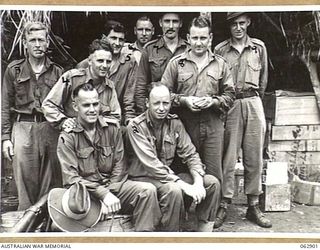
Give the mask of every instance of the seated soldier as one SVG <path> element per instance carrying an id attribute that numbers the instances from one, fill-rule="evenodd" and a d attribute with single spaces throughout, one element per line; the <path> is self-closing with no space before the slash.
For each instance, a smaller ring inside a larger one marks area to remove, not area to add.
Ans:
<path id="1" fill-rule="evenodd" d="M 158 82 L 152 87 L 147 104 L 147 110 L 139 116 L 133 119 L 128 126 L 128 135 L 135 153 L 129 171 L 129 176 L 132 180 L 136 180 L 151 183 L 155 185 L 157 189 L 159 202 L 162 213 L 161 225 L 163 231 L 179 231 L 181 220 L 185 210 L 184 201 L 184 197 L 191 197 L 196 205 L 196 214 L 199 221 L 197 231 L 206 232 L 212 232 L 219 199 L 220 189 L 220 184 L 218 179 L 214 176 L 205 174 L 204 167 L 194 146 L 182 123 L 176 115 L 168 114 L 171 106 L 170 93 L 167 87 Z M 176 153 L 188 167 L 189 173 L 174 174 L 172 163 Z"/>
<path id="2" fill-rule="evenodd" d="M 119 212 L 127 214 L 132 213 L 136 231 L 153 231 L 161 216 L 155 187 L 151 184 L 144 182 L 139 182 L 127 180 L 126 168 L 124 164 L 123 155 L 124 154 L 122 137 L 119 125 L 116 119 L 99 116 L 100 110 L 100 103 L 98 93 L 92 84 L 86 83 L 74 89 L 73 94 L 73 108 L 77 113 L 76 126 L 72 128 L 70 133 L 63 131 L 59 137 L 57 153 L 62 169 L 64 186 L 68 187 L 78 182 L 84 185 L 90 194 L 102 202 L 102 221 L 110 214 Z"/>

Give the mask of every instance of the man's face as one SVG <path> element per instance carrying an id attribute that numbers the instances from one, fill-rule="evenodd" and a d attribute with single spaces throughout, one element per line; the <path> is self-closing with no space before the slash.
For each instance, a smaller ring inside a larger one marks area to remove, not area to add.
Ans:
<path id="1" fill-rule="evenodd" d="M 247 29 L 248 27 L 251 23 L 251 21 L 249 17 L 245 15 L 242 15 L 238 17 L 231 21 L 230 26 L 231 35 L 233 39 L 239 40 L 243 39 L 247 34 Z"/>
<path id="2" fill-rule="evenodd" d="M 28 35 L 28 32 L 25 36 L 25 39 L 23 40 L 23 44 L 26 49 L 29 56 L 30 57 L 37 59 L 42 58 L 45 56 L 45 52 L 46 52 L 49 45 L 49 40 L 47 39 L 47 35 L 45 30 L 38 30 L 36 31 L 31 31 Z"/>
<path id="3" fill-rule="evenodd" d="M 136 35 L 137 39 L 138 42 L 142 45 L 143 45 L 150 41 L 154 33 L 154 28 L 151 22 L 146 20 L 139 20 L 137 23 L 135 28 L 134 29 L 134 34 Z"/>
<path id="4" fill-rule="evenodd" d="M 171 105 L 170 98 L 170 94 L 168 89 L 164 86 L 160 86 L 158 87 L 154 87 L 150 93 L 149 99 L 147 105 L 149 112 L 149 113 L 153 120 L 162 120 L 166 118 L 170 110 Z"/>
<path id="5" fill-rule="evenodd" d="M 199 57 L 203 55 L 207 52 L 208 48 L 212 41 L 212 32 L 211 34 L 208 27 L 203 27 L 203 28 L 192 26 L 190 29 L 189 34 L 187 34 L 188 42 L 190 43 L 191 49 L 194 54 L 194 55 L 199 56 Z"/>
<path id="6" fill-rule="evenodd" d="M 97 121 L 100 110 L 100 103 L 97 91 L 94 89 L 91 91 L 87 91 L 80 89 L 74 103 L 74 108 L 78 115 L 78 118 L 81 124 L 92 124 L 96 122 Z"/>
<path id="7" fill-rule="evenodd" d="M 104 78 L 108 74 L 109 70 L 112 60 L 112 55 L 110 51 L 100 50 L 96 50 L 94 53 L 89 56 L 89 68 L 93 78 L 96 79 Z"/>
<path id="8" fill-rule="evenodd" d="M 159 24 L 162 29 L 163 33 L 164 36 L 169 39 L 173 39 L 177 37 L 180 29 L 182 25 L 182 23 L 178 15 L 173 13 L 167 13 L 169 14 L 164 14 L 162 18 L 159 20 Z"/>
<path id="9" fill-rule="evenodd" d="M 116 32 L 113 30 L 111 30 L 109 34 L 107 36 L 107 40 L 108 42 L 111 46 L 113 50 L 113 54 L 118 55 L 120 53 L 125 41 L 125 34 L 121 32 Z"/>

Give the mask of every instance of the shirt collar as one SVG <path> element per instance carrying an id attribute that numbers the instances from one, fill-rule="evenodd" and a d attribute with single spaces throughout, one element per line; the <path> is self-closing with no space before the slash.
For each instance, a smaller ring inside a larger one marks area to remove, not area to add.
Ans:
<path id="1" fill-rule="evenodd" d="M 158 48 L 161 48 L 165 46 L 165 41 L 163 36 L 161 36 L 161 38 L 156 42 L 154 46 Z M 184 46 L 187 46 L 188 45 L 186 41 L 180 37 L 178 37 L 178 43 L 177 48 Z"/>
<path id="2" fill-rule="evenodd" d="M 97 126 L 98 124 L 97 129 L 99 130 L 101 128 L 108 127 L 108 123 L 105 121 L 104 120 L 102 116 L 99 116 L 97 122 Z M 83 127 L 78 120 L 77 118 L 77 121 L 76 126 L 71 130 L 76 133 L 80 133 L 84 131 L 84 128 Z"/>
<path id="3" fill-rule="evenodd" d="M 19 75 L 19 79 L 30 79 L 30 77 L 33 71 L 32 72 L 31 64 L 29 62 L 28 58 L 26 58 L 21 67 L 20 73 Z M 40 73 L 41 75 L 44 71 L 45 73 L 48 69 L 53 63 L 48 57 L 45 57 L 45 60 L 44 65 Z"/>
<path id="4" fill-rule="evenodd" d="M 245 47 L 244 45 L 245 49 L 247 47 L 252 47 L 250 48 L 254 47 L 254 45 L 251 38 L 247 35 L 247 37 L 245 43 Z M 231 38 L 229 40 L 229 49 L 230 51 L 231 47 L 235 48 L 234 44 Z"/>
<path id="5" fill-rule="evenodd" d="M 190 54 L 191 52 L 191 48 L 189 48 L 189 49 L 182 53 L 180 56 L 181 59 L 185 59 L 191 61 L 193 61 Z M 212 61 L 215 60 L 215 56 L 210 49 L 206 50 L 208 51 L 208 57 L 210 63 Z"/>
<path id="6" fill-rule="evenodd" d="M 110 83 L 110 81 L 105 77 L 103 82 L 99 85 L 97 89 L 99 94 L 100 93 L 105 89 L 105 86 L 107 86 L 111 88 Z M 85 79 L 85 83 L 87 83 L 91 81 L 93 81 L 92 75 L 88 66 L 85 70 L 85 74 L 86 78 Z"/>

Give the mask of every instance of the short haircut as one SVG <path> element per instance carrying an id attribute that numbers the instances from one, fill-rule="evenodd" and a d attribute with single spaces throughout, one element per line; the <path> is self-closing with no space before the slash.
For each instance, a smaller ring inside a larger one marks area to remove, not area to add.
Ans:
<path id="1" fill-rule="evenodd" d="M 153 89 L 157 87 L 166 87 L 168 90 L 170 94 L 170 89 L 163 83 L 160 81 L 156 81 L 158 82 L 151 82 L 149 90 L 148 96 L 150 99 L 150 94 Z"/>
<path id="2" fill-rule="evenodd" d="M 77 96 L 78 98 L 79 92 L 80 90 L 89 91 L 95 90 L 95 89 L 92 83 L 83 83 L 85 84 L 81 84 L 74 89 L 72 93 L 72 97 L 74 101 Z"/>
<path id="3" fill-rule="evenodd" d="M 29 35 L 31 32 L 35 31 L 39 31 L 44 30 L 46 33 L 46 37 L 47 37 L 49 33 L 49 29 L 48 28 L 44 23 L 36 21 L 37 22 L 27 22 L 24 26 L 23 32 L 22 34 L 22 38 L 25 39 L 27 34 Z"/>
<path id="4" fill-rule="evenodd" d="M 126 34 L 125 28 L 120 22 L 112 20 L 109 20 L 105 25 L 105 35 L 107 35 L 108 36 L 113 29 L 115 31 L 113 32 L 118 32 Z"/>
<path id="5" fill-rule="evenodd" d="M 164 15 L 169 14 L 174 14 L 178 16 L 181 22 L 182 20 L 182 18 L 180 13 L 178 12 L 164 12 L 166 13 L 162 13 L 159 19 L 162 20 L 164 16 Z"/>
<path id="6" fill-rule="evenodd" d="M 147 16 L 142 16 L 138 18 L 136 22 L 136 27 L 137 25 L 137 23 L 140 21 L 147 21 L 151 23 L 152 25 L 152 23 L 151 19 Z"/>
<path id="7" fill-rule="evenodd" d="M 109 43 L 104 39 L 96 39 L 89 45 L 88 49 L 89 47 L 89 55 L 93 54 L 95 51 L 100 50 L 110 51 L 112 54 L 112 49 Z"/>
<path id="8" fill-rule="evenodd" d="M 195 17 L 191 22 L 189 26 L 189 33 L 192 26 L 200 28 L 204 28 L 207 27 L 209 28 L 209 32 L 211 32 L 211 23 L 209 19 L 203 16 L 197 16 L 199 17 Z"/>

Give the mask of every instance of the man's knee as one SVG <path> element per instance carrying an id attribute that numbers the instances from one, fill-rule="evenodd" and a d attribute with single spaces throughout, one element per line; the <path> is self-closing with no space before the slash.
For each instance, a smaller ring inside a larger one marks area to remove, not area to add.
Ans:
<path id="1" fill-rule="evenodd" d="M 140 192 L 144 194 L 148 197 L 157 196 L 157 190 L 155 186 L 153 184 L 144 182 L 139 182 L 139 189 L 142 191 Z"/>
<path id="2" fill-rule="evenodd" d="M 179 196 L 182 200 L 183 197 L 183 194 L 181 188 L 174 182 L 169 182 L 164 185 L 164 191 L 165 195 L 169 196 L 173 198 L 178 198 Z"/>
<path id="3" fill-rule="evenodd" d="M 212 175 L 205 175 L 204 178 L 204 186 L 205 188 L 210 190 L 214 189 L 215 192 L 220 192 L 221 188 L 221 185 L 219 179 Z"/>

